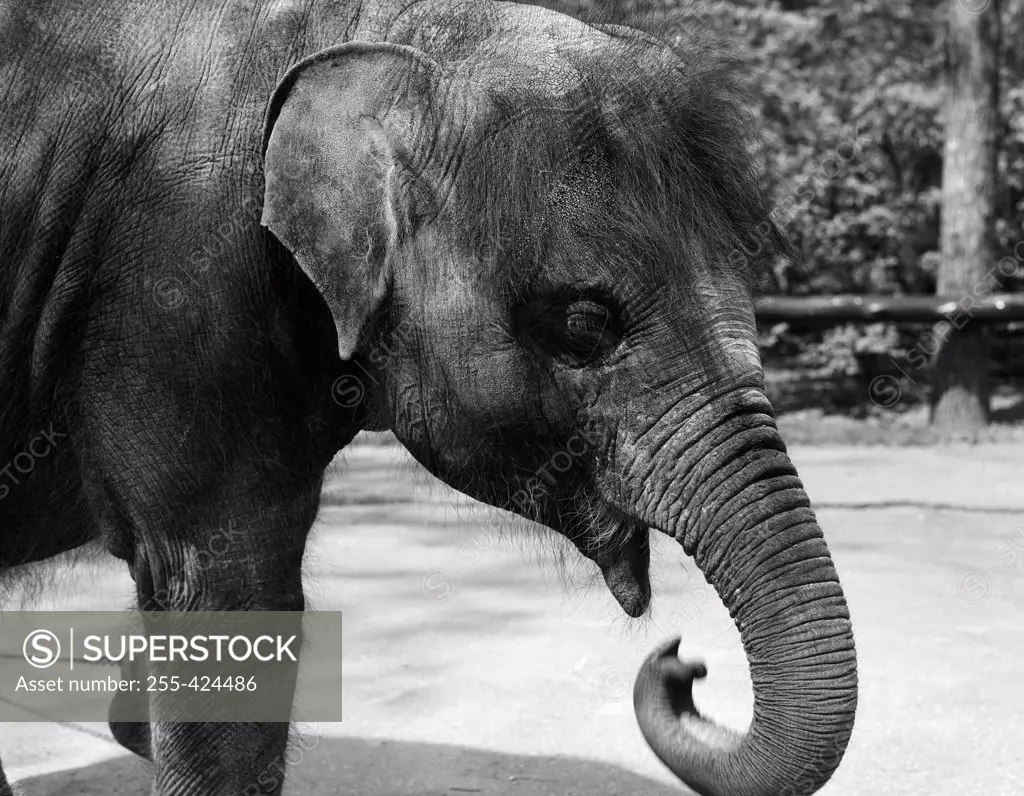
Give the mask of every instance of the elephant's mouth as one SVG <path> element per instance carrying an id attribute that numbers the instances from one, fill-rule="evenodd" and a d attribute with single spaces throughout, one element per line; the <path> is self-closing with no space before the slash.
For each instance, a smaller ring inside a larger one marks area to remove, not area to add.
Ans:
<path id="1" fill-rule="evenodd" d="M 650 551 L 648 526 L 630 519 L 627 526 L 622 529 L 623 543 L 616 553 L 604 559 L 596 559 L 609 589 L 627 615 L 634 617 L 638 617 L 645 613 L 650 604 L 651 594 L 649 575 Z"/>
<path id="2" fill-rule="evenodd" d="M 600 500 L 595 500 L 591 496 L 583 510 L 577 508 L 560 516 L 554 528 L 570 539 L 583 555 L 592 560 L 599 566 L 607 586 L 626 614 L 633 618 L 644 614 L 650 605 L 651 591 L 649 576 L 650 553 L 649 526 Z"/>

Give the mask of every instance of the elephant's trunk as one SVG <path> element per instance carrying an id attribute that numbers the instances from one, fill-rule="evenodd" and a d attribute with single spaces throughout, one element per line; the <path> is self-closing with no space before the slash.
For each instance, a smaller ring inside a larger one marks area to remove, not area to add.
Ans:
<path id="1" fill-rule="evenodd" d="M 794 796 L 813 793 L 827 781 L 842 758 L 852 730 L 857 699 L 856 657 L 848 609 L 831 558 L 805 493 L 768 411 L 745 412 L 675 449 L 686 451 L 671 468 L 669 481 L 686 483 L 683 489 L 670 485 L 659 493 L 651 524 L 678 538 L 725 603 L 738 628 L 750 666 L 754 693 L 754 716 L 746 733 L 735 733 L 699 715 L 691 697 L 692 679 L 704 676 L 703 665 L 686 665 L 676 658 L 677 640 L 664 646 L 644 663 L 635 686 L 634 703 L 641 730 L 655 753 L 684 782 L 705 796 Z M 714 461 L 714 470 L 696 475 L 707 466 L 700 461 Z M 709 457 L 709 436 L 716 439 Z"/>

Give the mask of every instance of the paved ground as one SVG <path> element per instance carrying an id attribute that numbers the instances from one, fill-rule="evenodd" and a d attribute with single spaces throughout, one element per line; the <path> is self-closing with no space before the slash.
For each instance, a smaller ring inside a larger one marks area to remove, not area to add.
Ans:
<path id="1" fill-rule="evenodd" d="M 451 496 L 393 449 L 364 447 L 349 451 L 344 478 L 331 489 L 310 550 L 307 582 L 314 607 L 345 610 L 344 723 L 308 728 L 295 752 L 288 794 L 382 796 L 480 794 L 527 796 L 666 796 L 683 792 L 646 748 L 632 717 L 629 694 L 636 667 L 652 646 L 671 633 L 682 633 L 684 654 L 704 656 L 712 672 L 696 696 L 712 715 L 739 728 L 746 725 L 753 698 L 738 636 L 717 598 L 702 596 L 703 579 L 672 545 L 656 539 L 654 616 L 640 623 L 627 620 L 587 565 L 572 565 L 566 586 L 548 546 L 497 540 L 494 515 Z M 844 764 L 824 793 L 834 796 L 897 794 L 901 796 L 1005 796 L 1024 793 L 1024 487 L 1024 447 L 1003 446 L 973 449 L 811 448 L 793 450 L 828 537 L 853 613 L 859 649 L 862 688 L 858 727 Z M 105 726 L 22 725 L 0 725 L 0 754 L 28 796 L 148 794 L 148 770 L 106 739 Z M 120 607 L 128 604 L 128 578 L 105 566 L 86 564 L 63 577 L 59 596 L 34 603 L 38 607 Z"/>

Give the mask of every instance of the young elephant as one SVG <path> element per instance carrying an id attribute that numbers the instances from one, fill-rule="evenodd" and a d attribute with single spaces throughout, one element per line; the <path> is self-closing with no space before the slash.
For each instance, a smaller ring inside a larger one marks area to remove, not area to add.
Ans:
<path id="1" fill-rule="evenodd" d="M 634 692 L 638 721 L 653 750 L 677 776 L 703 795 L 811 794 L 830 778 L 850 738 L 856 702 L 856 661 L 848 612 L 832 561 L 764 395 L 753 319 L 751 241 L 775 242 L 763 192 L 746 153 L 742 112 L 727 68 L 696 46 L 677 55 L 649 36 L 625 28 L 592 26 L 543 9 L 509 3 L 303 0 L 138 3 L 41 1 L 0 3 L 0 87 L 0 304 L 0 461 L 32 461 L 0 499 L 0 567 L 40 560 L 95 539 L 129 565 L 142 607 L 166 609 L 302 610 L 300 567 L 306 536 L 316 514 L 323 469 L 360 429 L 390 429 L 428 469 L 455 489 L 558 530 L 599 566 L 625 613 L 639 616 L 650 602 L 648 530 L 670 534 L 695 560 L 734 616 L 751 664 L 756 706 L 748 732 L 734 734 L 699 715 L 689 692 L 704 668 L 679 662 L 674 641 L 644 663 Z M 123 743 L 154 759 L 157 794 L 278 794 L 281 783 L 257 777 L 284 749 L 286 726 L 164 723 L 154 705 L 153 724 L 114 727 Z M 225 554 L 200 570 L 191 565 L 206 539 L 228 524 L 237 529 Z M 29 448 L 44 431 L 53 445 Z"/>

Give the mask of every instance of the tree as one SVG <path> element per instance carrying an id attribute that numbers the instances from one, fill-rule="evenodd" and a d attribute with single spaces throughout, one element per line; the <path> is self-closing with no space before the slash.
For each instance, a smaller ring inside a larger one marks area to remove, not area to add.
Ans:
<path id="1" fill-rule="evenodd" d="M 945 136 L 942 187 L 941 242 L 942 254 L 937 283 L 937 294 L 971 298 L 993 285 L 986 273 L 996 265 L 997 157 L 999 130 L 999 52 L 1001 29 L 1000 0 L 949 0 L 946 60 Z M 936 377 L 931 421 L 943 436 L 973 438 L 988 421 L 989 411 L 988 346 L 984 331 L 961 317 L 954 319 L 954 327 L 936 355 Z"/>

